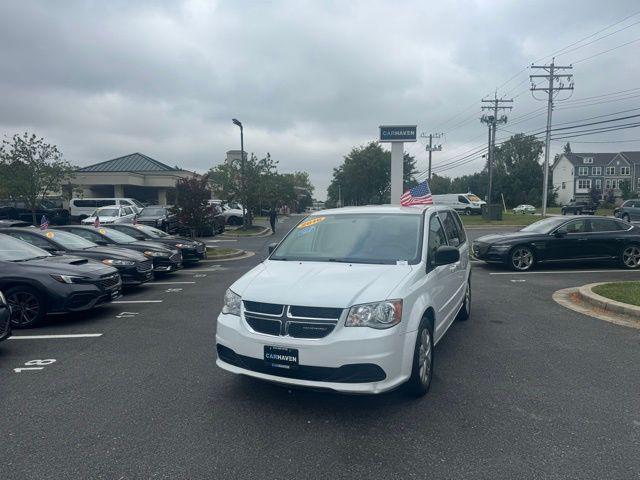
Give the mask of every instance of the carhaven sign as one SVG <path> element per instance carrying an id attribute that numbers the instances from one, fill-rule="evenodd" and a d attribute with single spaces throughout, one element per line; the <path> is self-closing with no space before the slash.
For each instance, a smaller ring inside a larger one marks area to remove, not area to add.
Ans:
<path id="1" fill-rule="evenodd" d="M 380 142 L 415 142 L 417 139 L 417 125 L 396 125 L 394 126 L 380 126 Z"/>

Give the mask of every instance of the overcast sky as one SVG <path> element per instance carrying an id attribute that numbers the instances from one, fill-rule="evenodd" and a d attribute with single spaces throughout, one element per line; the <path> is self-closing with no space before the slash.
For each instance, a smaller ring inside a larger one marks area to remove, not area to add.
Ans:
<path id="1" fill-rule="evenodd" d="M 523 115 L 546 105 L 530 97 L 527 64 L 548 59 L 549 54 L 640 10 L 638 0 L 583 0 L 576 2 L 518 0 L 438 1 L 182 1 L 57 1 L 3 0 L 0 4 L 0 132 L 5 136 L 28 129 L 58 145 L 69 162 L 82 166 L 138 151 L 165 163 L 201 172 L 222 161 L 227 150 L 239 148 L 239 135 L 230 118 L 237 117 L 245 124 L 245 149 L 260 156 L 270 152 L 282 171 L 306 170 L 311 174 L 318 198 L 324 199 L 333 170 L 352 147 L 376 139 L 380 123 L 417 124 L 420 132 L 444 131 L 443 151 L 434 154 L 434 168 L 486 141 L 486 128 L 478 122 L 480 99 L 513 77 L 497 94 L 516 97 L 508 131 L 532 131 L 545 126 L 545 112 L 516 121 Z M 574 100 L 640 87 L 640 41 L 576 64 Z M 640 89 L 626 94 L 558 106 L 554 121 L 565 122 L 640 107 Z M 560 63 L 568 64 L 640 37 L 640 23 L 557 58 Z M 640 142 L 573 144 L 573 151 L 640 150 Z M 640 131 L 632 129 L 576 139 L 577 141 L 640 140 Z M 421 170 L 427 165 L 423 144 L 406 144 L 406 150 L 417 156 Z M 482 159 L 442 173 L 453 176 L 481 169 Z M 639 21 L 639 14 L 593 37 L 588 42 Z"/>

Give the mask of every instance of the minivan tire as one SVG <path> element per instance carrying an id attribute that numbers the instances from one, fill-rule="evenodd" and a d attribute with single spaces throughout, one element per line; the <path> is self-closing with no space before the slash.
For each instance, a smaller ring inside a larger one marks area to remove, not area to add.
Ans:
<path id="1" fill-rule="evenodd" d="M 469 319 L 471 311 L 471 284 L 470 279 L 467 281 L 467 285 L 465 293 L 465 297 L 464 302 L 461 308 L 456 317 L 456 321 L 465 321 Z"/>
<path id="2" fill-rule="evenodd" d="M 433 335 L 429 319 L 425 317 L 421 321 L 417 333 L 413 356 L 411 376 L 405 385 L 405 391 L 410 395 L 414 397 L 423 397 L 429 390 L 433 375 L 434 354 Z"/>

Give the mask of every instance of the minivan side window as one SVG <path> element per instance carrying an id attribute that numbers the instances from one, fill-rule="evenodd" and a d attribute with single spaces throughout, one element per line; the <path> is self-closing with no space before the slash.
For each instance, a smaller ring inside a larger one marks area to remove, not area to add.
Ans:
<path id="1" fill-rule="evenodd" d="M 458 198 L 458 202 L 466 204 L 468 204 L 470 203 L 468 199 L 465 197 L 461 195 L 459 195 Z"/>
<path id="2" fill-rule="evenodd" d="M 427 258 L 427 265 L 432 265 L 434 261 L 436 252 L 440 246 L 447 245 L 447 241 L 444 229 L 439 219 L 437 213 L 431 216 L 429 223 L 429 232 Z"/>
<path id="3" fill-rule="evenodd" d="M 94 200 L 89 200 L 75 199 L 74 201 L 73 199 L 73 204 L 75 207 L 82 208 L 95 208 L 97 202 Z"/>
<path id="4" fill-rule="evenodd" d="M 120 205 L 130 206 L 131 204 L 132 203 L 127 200 L 121 200 L 119 201 Z"/>
<path id="5" fill-rule="evenodd" d="M 96 201 L 96 207 L 102 207 L 107 206 L 116 205 L 116 201 L 107 199 L 108 200 L 100 200 Z"/>
<path id="6" fill-rule="evenodd" d="M 445 231 L 448 241 L 448 245 L 457 247 L 463 242 L 460 237 L 459 228 L 451 212 L 449 211 L 443 211 L 439 212 L 439 216 Z"/>

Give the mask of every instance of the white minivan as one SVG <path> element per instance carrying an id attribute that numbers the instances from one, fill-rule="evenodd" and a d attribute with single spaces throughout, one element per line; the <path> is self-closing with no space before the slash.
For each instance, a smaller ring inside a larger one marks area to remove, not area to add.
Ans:
<path id="1" fill-rule="evenodd" d="M 127 207 L 131 207 L 138 214 L 144 207 L 144 205 L 138 201 L 132 198 L 74 198 L 70 200 L 69 205 L 70 216 L 76 220 L 82 220 L 89 217 L 97 208 L 108 206 Z"/>
<path id="2" fill-rule="evenodd" d="M 469 317 L 471 297 L 469 243 L 459 217 L 453 209 L 439 206 L 405 207 L 385 205 L 324 210 L 309 216 L 292 229 L 278 245 L 271 245 L 269 257 L 230 286 L 225 295 L 223 308 L 217 319 L 217 365 L 228 371 L 279 383 L 357 393 L 378 393 L 404 386 L 414 395 L 423 395 L 428 391 L 433 374 L 433 348 L 456 319 L 465 320 Z"/>
<path id="3" fill-rule="evenodd" d="M 433 195 L 433 200 L 434 204 L 439 205 L 448 206 L 466 215 L 477 214 L 482 214 L 482 205 L 486 205 L 486 202 L 482 200 L 477 196 L 471 193 L 461 193 L 459 194 L 451 194 Z"/>

